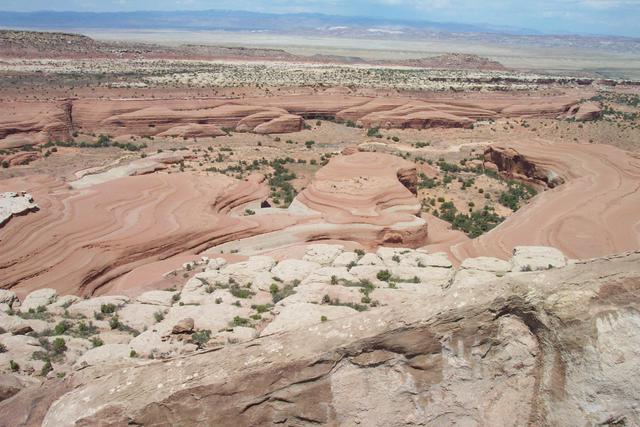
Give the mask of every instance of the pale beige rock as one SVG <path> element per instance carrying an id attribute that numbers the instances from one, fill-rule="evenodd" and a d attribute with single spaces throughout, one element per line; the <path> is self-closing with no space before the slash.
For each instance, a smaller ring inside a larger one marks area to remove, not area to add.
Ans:
<path id="1" fill-rule="evenodd" d="M 470 286 L 474 286 L 485 283 L 489 283 L 497 278 L 497 274 L 503 274 L 494 272 L 474 269 L 461 269 L 455 273 L 451 286 L 451 290 L 453 291 L 466 288 Z"/>
<path id="2" fill-rule="evenodd" d="M 343 251 L 343 245 L 318 244 L 313 245 L 308 245 L 306 249 L 305 254 L 303 257 L 304 260 L 309 261 L 320 264 L 325 266 L 331 264 Z"/>
<path id="3" fill-rule="evenodd" d="M 400 255 L 400 264 L 402 265 L 416 267 L 436 267 L 451 268 L 452 264 L 446 253 L 442 252 L 434 253 L 425 253 L 421 251 L 411 251 L 411 252 Z"/>
<path id="4" fill-rule="evenodd" d="M 335 258 L 332 264 L 335 267 L 344 267 L 353 264 L 357 263 L 360 257 L 354 252 L 343 252 Z"/>
<path id="5" fill-rule="evenodd" d="M 147 304 L 135 303 L 131 303 L 124 306 L 118 310 L 117 314 L 120 322 L 138 331 L 142 331 L 158 322 L 154 318 L 156 312 L 163 313 L 168 307 Z"/>
<path id="6" fill-rule="evenodd" d="M 622 418 L 627 425 L 640 424 L 640 415 L 633 409 L 640 391 L 638 382 L 628 380 L 630 373 L 640 370 L 640 327 L 638 287 L 640 253 L 585 262 L 533 275 L 519 272 L 508 273 L 488 283 L 471 283 L 463 290 L 451 289 L 419 297 L 410 289 L 374 289 L 375 298 L 414 297 L 396 304 L 342 317 L 301 326 L 289 321 L 281 325 L 289 331 L 267 335 L 267 329 L 259 340 L 159 362 L 135 363 L 116 369 L 94 366 L 71 373 L 72 387 L 60 389 L 51 381 L 38 390 L 49 394 L 26 396 L 22 402 L 0 403 L 0 410 L 11 422 L 27 413 L 42 414 L 33 421 L 44 426 L 112 424 L 189 424 L 194 416 L 219 426 L 231 419 L 238 425 L 262 425 L 301 418 L 325 425 L 495 425 L 518 426 L 534 421 L 536 425 L 605 425 Z M 309 304 L 303 311 L 293 305 L 276 308 L 282 321 L 285 308 L 294 312 L 296 319 L 323 305 Z M 489 273 L 478 270 L 463 269 L 470 272 Z"/>
<path id="7" fill-rule="evenodd" d="M 7 304 L 10 308 L 12 305 L 17 299 L 15 292 L 9 290 L 1 289 L 0 290 L 0 304 Z"/>
<path id="8" fill-rule="evenodd" d="M 83 300 L 71 305 L 68 309 L 69 313 L 73 315 L 81 315 L 87 318 L 92 319 L 97 311 L 100 314 L 102 305 L 113 304 L 118 308 L 123 306 L 130 301 L 130 298 L 126 296 L 121 296 L 115 295 L 113 296 L 107 296 L 95 297 Z"/>
<path id="9" fill-rule="evenodd" d="M 127 344 L 106 344 L 101 346 L 90 349 L 77 359 L 75 363 L 76 368 L 77 367 L 110 364 L 116 364 L 131 360 L 131 347 Z"/>
<path id="10" fill-rule="evenodd" d="M 137 297 L 136 298 L 137 301 L 143 304 L 146 304 L 162 306 L 170 306 L 174 303 L 173 298 L 176 292 L 172 291 L 167 291 L 155 290 L 145 292 Z"/>
<path id="11" fill-rule="evenodd" d="M 288 259 L 278 263 L 276 266 L 271 269 L 272 276 L 281 280 L 285 283 L 290 283 L 294 281 L 303 281 L 310 273 L 322 266 L 318 263 L 304 260 Z"/>
<path id="12" fill-rule="evenodd" d="M 195 324 L 194 319 L 192 318 L 184 318 L 179 321 L 173 326 L 172 331 L 173 334 L 178 334 L 189 333 L 193 331 Z"/>
<path id="13" fill-rule="evenodd" d="M 562 252 L 555 248 L 542 246 L 519 246 L 514 248 L 511 260 L 513 271 L 533 271 L 544 270 L 552 268 L 564 267 L 567 263 L 566 259 Z"/>
<path id="14" fill-rule="evenodd" d="M 511 263 L 497 258 L 491 257 L 478 257 L 474 258 L 468 258 L 463 261 L 460 266 L 461 269 L 469 269 L 485 271 L 492 272 L 506 272 L 510 271 L 511 267 Z"/>
<path id="15" fill-rule="evenodd" d="M 252 256 L 246 261 L 227 265 L 220 270 L 221 273 L 228 276 L 233 279 L 239 284 L 244 285 L 253 281 L 255 276 L 257 273 L 270 271 L 274 267 L 276 263 L 272 257 L 264 256 Z"/>
<path id="16" fill-rule="evenodd" d="M 312 283 L 335 284 L 347 281 L 353 281 L 357 278 L 345 267 L 322 267 L 315 270 L 305 278 L 302 283 Z M 331 283 L 336 282 L 338 283 Z"/>
<path id="17" fill-rule="evenodd" d="M 364 256 L 357 261 L 357 265 L 364 266 L 368 266 L 372 265 L 377 266 L 384 266 L 385 264 L 383 260 L 377 255 L 372 253 L 366 253 Z"/>
<path id="18" fill-rule="evenodd" d="M 57 291 L 54 289 L 48 288 L 44 288 L 32 292 L 27 295 L 22 303 L 20 307 L 20 311 L 26 312 L 30 310 L 35 310 L 39 307 L 45 307 L 52 303 L 56 301 L 57 295 Z"/>
<path id="19" fill-rule="evenodd" d="M 296 329 L 303 329 L 321 323 L 321 317 L 325 316 L 329 319 L 337 319 L 353 315 L 358 312 L 348 307 L 324 305 L 304 303 L 289 304 L 280 308 L 276 318 L 261 332 L 260 336 L 264 336 Z"/>

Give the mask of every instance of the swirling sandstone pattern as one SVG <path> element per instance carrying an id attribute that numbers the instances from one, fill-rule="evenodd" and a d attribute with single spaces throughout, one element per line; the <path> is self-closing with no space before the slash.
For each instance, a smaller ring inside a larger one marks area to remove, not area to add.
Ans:
<path id="1" fill-rule="evenodd" d="M 0 148 L 23 142 L 45 142 L 49 140 L 68 140 L 75 131 L 87 133 L 102 133 L 118 136 L 134 135 L 143 136 L 155 135 L 184 137 L 220 135 L 223 128 L 254 132 L 262 134 L 296 132 L 303 128 L 303 118 L 329 117 L 344 121 L 351 120 L 364 127 L 409 128 L 452 127 L 470 128 L 476 120 L 510 117 L 577 117 L 584 120 L 598 116 L 598 105 L 579 106 L 579 99 L 571 96 L 482 98 L 467 100 L 451 98 L 378 98 L 338 94 L 329 91 L 312 96 L 307 95 L 235 99 L 214 98 L 204 99 L 84 99 L 44 102 L 15 102 L 6 106 L 7 112 L 0 119 Z"/>
<path id="2" fill-rule="evenodd" d="M 268 213 L 251 216 L 236 216 L 236 212 L 245 206 L 258 204 L 267 198 L 268 190 L 261 175 L 252 175 L 242 182 L 222 175 L 201 176 L 188 173 L 135 175 L 153 171 L 168 157 L 182 154 L 163 153 L 106 172 L 86 176 L 71 183 L 72 191 L 61 181 L 44 176 L 3 180 L 0 189 L 18 188 L 30 190 L 41 209 L 38 213 L 14 219 L 10 227 L 0 228 L 0 239 L 3 249 L 0 253 L 0 287 L 13 289 L 22 294 L 45 286 L 55 288 L 62 292 L 89 295 L 108 292 L 113 285 L 123 292 L 135 293 L 157 279 L 153 277 L 132 284 L 130 279 L 115 281 L 126 274 L 139 278 L 147 265 L 178 256 L 191 255 L 224 243 L 256 247 L 304 242 L 321 239 L 354 240 L 372 246 L 384 242 L 417 245 L 426 238 L 426 222 L 417 216 L 420 206 L 415 196 L 416 172 L 412 163 L 391 155 L 372 153 L 361 153 L 335 158 L 317 174 L 316 180 L 300 194 L 289 210 L 267 209 Z M 128 282 L 132 287 L 124 290 Z"/>
<path id="3" fill-rule="evenodd" d="M 582 259 L 640 249 L 640 158 L 636 155 L 611 146 L 587 144 L 551 143 L 539 140 L 525 143 L 513 143 L 508 146 L 523 155 L 533 163 L 559 175 L 566 183 L 541 193 L 528 205 L 521 209 L 492 231 L 476 239 L 451 246 L 450 251 L 458 260 L 479 255 L 495 256 L 507 258 L 515 245 L 546 245 L 560 248 L 568 257 Z"/>
<path id="4" fill-rule="evenodd" d="M 220 212 L 237 204 L 264 197 L 266 190 L 258 183 L 247 181 L 239 182 L 223 176 L 198 176 L 187 174 L 153 174 L 120 178 L 76 191 L 69 191 L 62 182 L 45 176 L 4 180 L 1 186 L 29 189 L 42 209 L 28 216 L 15 218 L 10 227 L 0 228 L 0 239 L 3 249 L 0 253 L 1 288 L 14 287 L 20 293 L 47 286 L 69 293 L 92 294 L 112 280 L 140 266 L 176 255 L 201 250 L 221 240 L 238 238 L 266 230 L 258 221 L 231 217 Z"/>

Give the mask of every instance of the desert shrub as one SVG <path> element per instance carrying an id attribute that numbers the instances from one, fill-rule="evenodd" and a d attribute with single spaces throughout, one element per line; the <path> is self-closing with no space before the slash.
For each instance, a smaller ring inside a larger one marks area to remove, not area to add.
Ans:
<path id="1" fill-rule="evenodd" d="M 13 360 L 10 360 L 9 363 L 9 367 L 11 371 L 16 372 L 20 370 L 20 367 L 18 363 Z"/>
<path id="2" fill-rule="evenodd" d="M 295 294 L 295 291 L 291 285 L 285 285 L 281 290 L 277 284 L 273 283 L 270 288 L 270 292 L 272 296 L 272 300 L 274 304 L 291 295 Z"/>
<path id="3" fill-rule="evenodd" d="M 92 347 L 95 348 L 103 345 L 104 343 L 102 339 L 98 337 L 95 337 L 91 339 L 91 341 Z"/>
<path id="4" fill-rule="evenodd" d="M 66 352 L 67 348 L 65 340 L 62 338 L 55 338 L 52 343 L 52 347 L 51 347 L 54 354 L 58 354 L 58 355 L 63 353 Z"/>
<path id="5" fill-rule="evenodd" d="M 194 332 L 191 337 L 191 341 L 199 347 L 197 348 L 201 348 L 208 343 L 208 342 L 211 338 L 211 331 L 209 330 L 201 330 Z"/>
<path id="6" fill-rule="evenodd" d="M 53 369 L 53 368 L 50 361 L 47 360 L 43 366 L 42 366 L 40 374 L 41 376 L 46 377 L 48 373 L 52 371 Z"/>
<path id="7" fill-rule="evenodd" d="M 377 274 L 376 276 L 378 280 L 384 281 L 386 282 L 390 280 L 392 276 L 390 272 L 387 270 L 380 270 Z"/>
<path id="8" fill-rule="evenodd" d="M 54 331 L 53 331 L 55 335 L 61 335 L 65 333 L 70 327 L 71 325 L 66 321 L 61 321 L 54 327 Z"/>
<path id="9" fill-rule="evenodd" d="M 156 322 L 157 323 L 161 322 L 165 318 L 164 313 L 165 312 L 159 311 L 155 311 L 153 315 Z"/>
<path id="10" fill-rule="evenodd" d="M 101 307 L 101 313 L 106 314 L 112 314 L 116 311 L 117 307 L 116 305 L 112 303 L 107 303 L 109 304 L 102 304 Z"/>
<path id="11" fill-rule="evenodd" d="M 251 321 L 249 319 L 238 316 L 235 316 L 232 321 L 230 325 L 235 327 L 238 326 L 249 326 L 251 325 Z"/>
<path id="12" fill-rule="evenodd" d="M 379 137 L 383 136 L 379 133 L 379 128 L 377 127 L 372 128 L 368 129 L 367 134 L 368 137 Z"/>

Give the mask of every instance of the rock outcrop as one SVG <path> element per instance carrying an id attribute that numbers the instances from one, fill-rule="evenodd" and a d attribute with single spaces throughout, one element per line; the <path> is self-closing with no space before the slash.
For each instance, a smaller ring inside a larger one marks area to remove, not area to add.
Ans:
<path id="1" fill-rule="evenodd" d="M 298 325 L 283 320 L 295 309 L 281 300 L 281 326 L 258 339 L 241 340 L 163 360 L 142 363 L 135 357 L 115 359 L 107 364 L 92 356 L 82 369 L 68 371 L 64 379 L 50 378 L 38 387 L 28 387 L 0 403 L 7 425 L 40 425 L 46 426 L 139 424 L 144 425 L 194 425 L 204 422 L 217 425 L 323 424 L 328 425 L 433 425 L 469 423 L 481 425 L 559 425 L 640 424 L 636 403 L 640 390 L 628 374 L 640 368 L 638 317 L 640 288 L 639 253 L 580 262 L 538 272 L 489 272 L 496 263 L 482 259 L 459 271 L 479 271 L 493 275 L 489 281 L 460 282 L 418 298 L 417 290 L 389 289 L 388 294 L 408 292 L 414 296 L 403 304 L 390 304 L 362 312 L 344 310 L 314 321 Z M 417 254 L 409 250 L 400 261 Z M 420 286 L 428 289 L 433 286 L 426 282 Z M 390 248 L 379 255 L 396 252 Z"/>
<path id="2" fill-rule="evenodd" d="M 0 194 L 0 227 L 6 224 L 13 216 L 26 214 L 38 210 L 38 206 L 34 202 L 33 197 L 29 194 L 25 192 L 5 192 Z"/>
<path id="3" fill-rule="evenodd" d="M 0 119 L 0 148 L 60 140 L 70 140 L 74 132 L 116 135 L 126 135 L 176 137 L 218 137 L 227 129 L 264 134 L 297 132 L 304 128 L 303 118 L 332 117 L 338 120 L 355 122 L 365 127 L 404 128 L 456 127 L 471 128 L 476 120 L 496 119 L 506 117 L 522 118 L 531 117 L 575 117 L 581 121 L 595 115 L 593 104 L 580 104 L 578 99 L 566 96 L 485 98 L 465 100 L 442 98 L 375 98 L 327 92 L 311 96 L 307 95 L 236 99 L 109 99 L 103 100 L 77 99 L 60 102 L 14 102 L 7 106 L 9 112 Z"/>
<path id="4" fill-rule="evenodd" d="M 447 237 L 442 235 L 438 244 L 426 246 L 427 250 L 446 250 L 459 262 L 469 257 L 492 256 L 503 258 L 510 256 L 513 248 L 522 245 L 539 245 L 556 247 L 569 257 L 576 259 L 584 259 L 637 250 L 640 240 L 640 219 L 635 213 L 640 203 L 640 194 L 637 190 L 640 179 L 640 165 L 635 154 L 607 145 L 569 143 L 551 144 L 545 141 L 532 141 L 502 145 L 489 149 L 488 157 L 496 159 L 499 170 L 507 176 L 536 184 L 542 189 L 548 186 L 553 188 L 540 192 L 531 202 L 514 213 L 496 228 L 478 238 L 458 243 L 455 234 L 450 234 L 453 243 L 447 243 Z"/>

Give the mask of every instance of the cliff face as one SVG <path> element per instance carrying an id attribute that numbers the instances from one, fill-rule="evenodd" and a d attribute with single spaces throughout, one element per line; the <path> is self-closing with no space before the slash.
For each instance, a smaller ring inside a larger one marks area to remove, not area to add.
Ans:
<path id="1" fill-rule="evenodd" d="M 513 148 L 495 146 L 491 146 L 485 150 L 484 157 L 485 167 L 496 170 L 502 175 L 509 179 L 515 179 L 533 184 L 539 187 L 548 188 L 553 188 L 560 184 L 564 183 L 564 179 L 554 171 L 537 162 L 533 161 Z"/>
<path id="2" fill-rule="evenodd" d="M 574 264 L 563 268 L 529 273 L 513 272 L 485 281 L 455 281 L 449 289 L 429 300 L 387 307 L 286 332 L 281 332 L 244 343 L 152 363 L 125 363 L 117 367 L 95 366 L 76 371 L 63 380 L 50 380 L 42 387 L 29 389 L 0 404 L 5 424 L 62 426 L 71 425 L 303 425 L 447 425 L 463 423 L 478 425 L 634 425 L 640 422 L 636 403 L 640 385 L 628 375 L 640 369 L 640 291 L 640 254 L 636 253 Z"/>

